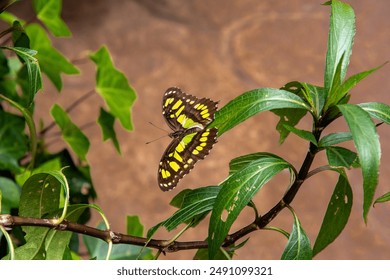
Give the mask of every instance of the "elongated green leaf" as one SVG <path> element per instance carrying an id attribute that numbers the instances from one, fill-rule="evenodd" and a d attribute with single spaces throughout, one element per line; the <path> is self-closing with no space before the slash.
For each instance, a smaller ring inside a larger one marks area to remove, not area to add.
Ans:
<path id="1" fill-rule="evenodd" d="M 345 82 L 340 85 L 336 87 L 333 93 L 329 98 L 328 102 L 329 106 L 335 105 L 339 103 L 339 101 L 343 99 L 346 94 L 357 84 L 366 77 L 380 68 L 384 65 L 385 64 L 382 65 L 363 72 L 354 75 L 348 78 Z"/>
<path id="2" fill-rule="evenodd" d="M 269 110 L 288 108 L 304 109 L 308 111 L 310 109 L 301 98 L 290 92 L 283 90 L 268 88 L 262 88 L 247 92 L 235 98 L 218 111 L 216 112 L 214 121 L 208 126 L 213 127 L 217 127 L 219 136 L 250 117 L 258 113 Z"/>
<path id="3" fill-rule="evenodd" d="M 363 210 L 363 216 L 366 223 L 367 221 L 367 215 L 372 204 L 375 191 L 378 183 L 379 167 L 381 154 L 379 138 L 376 131 L 376 128 L 368 113 L 358 106 L 350 104 L 343 105 L 337 105 L 343 115 L 350 129 L 358 154 L 362 170 L 363 180 L 363 191 L 364 195 Z"/>
<path id="4" fill-rule="evenodd" d="M 21 117 L 5 112 L 0 109 L 0 170 L 10 170 L 16 173 L 21 171 L 21 167 L 20 167 L 18 162 L 21 157 L 25 155 L 28 149 L 27 142 L 27 138 L 24 132 L 25 126 L 25 122 Z"/>
<path id="5" fill-rule="evenodd" d="M 61 73 L 72 75 L 70 74 L 78 74 L 79 70 L 62 54 L 56 49 L 52 45 L 52 43 L 45 31 L 40 25 L 36 24 L 29 24 L 25 29 L 30 39 L 31 48 L 38 52 L 36 56 L 38 60 L 41 69 L 47 76 L 55 86 L 58 91 L 61 91 L 62 87 Z"/>
<path id="6" fill-rule="evenodd" d="M 390 106 L 386 104 L 377 102 L 368 102 L 370 103 L 367 103 L 357 104 L 368 113 L 369 113 L 372 118 L 375 118 L 388 124 L 390 124 Z"/>
<path id="7" fill-rule="evenodd" d="M 61 18 L 62 0 L 33 0 L 33 6 L 38 18 L 42 21 L 51 32 L 55 36 L 71 36 L 71 33 L 65 22 Z"/>
<path id="8" fill-rule="evenodd" d="M 357 154 L 354 152 L 348 149 L 341 147 L 336 147 L 332 146 L 334 147 L 328 147 L 326 148 L 326 152 L 329 164 L 329 166 L 337 168 L 339 167 L 343 167 L 350 168 L 357 158 Z"/>
<path id="9" fill-rule="evenodd" d="M 338 132 L 334 133 L 331 133 L 327 135 L 320 139 L 319 143 L 319 147 L 323 148 L 324 147 L 332 146 L 343 142 L 349 141 L 353 139 L 352 136 L 351 132 Z"/>
<path id="10" fill-rule="evenodd" d="M 318 235 L 313 248 L 313 256 L 317 254 L 321 251 L 336 239 L 342 231 L 347 223 L 352 209 L 353 197 L 352 190 L 347 177 L 344 172 L 340 175 L 331 198 L 328 204 L 327 210 L 325 215 Z"/>
<path id="11" fill-rule="evenodd" d="M 124 74 L 115 68 L 112 61 L 108 50 L 106 47 L 102 47 L 96 52 L 90 55 L 90 58 L 94 61 L 97 66 L 96 81 L 96 90 L 104 99 L 112 115 L 119 119 L 120 122 L 123 127 L 128 130 L 133 130 L 133 124 L 131 118 L 131 109 L 136 99 L 136 94 L 133 88 L 129 84 L 127 79 Z"/>
<path id="12" fill-rule="evenodd" d="M 241 169 L 236 171 L 225 180 L 221 185 L 221 189 L 218 194 L 211 215 L 209 229 L 209 249 L 210 259 L 214 258 L 228 233 L 232 225 L 242 210 L 251 200 L 256 193 L 274 176 L 286 168 L 291 169 L 291 165 L 282 159 L 273 155 L 266 156 L 260 153 L 241 157 L 242 161 L 248 164 L 243 164 Z M 253 158 L 248 163 L 248 157 Z M 239 165 L 239 159 L 234 163 Z"/>
<path id="13" fill-rule="evenodd" d="M 59 105 L 55 104 L 51 109 L 51 113 L 56 123 L 59 127 L 61 129 L 62 135 L 64 139 L 69 145 L 79 158 L 86 161 L 86 155 L 89 149 L 90 144 L 88 138 L 84 134 L 71 120 L 68 115 Z"/>
<path id="14" fill-rule="evenodd" d="M 170 217 L 157 226 L 163 226 L 169 231 L 174 230 L 179 224 L 186 223 L 201 215 L 203 217 L 212 210 L 216 198 L 220 190 L 220 187 L 210 186 L 196 189 L 186 193 L 182 203 L 181 208 L 177 211 Z M 153 228 L 149 231 L 148 236 L 156 230 Z"/>
<path id="15" fill-rule="evenodd" d="M 100 114 L 98 120 L 98 124 L 100 125 L 103 135 L 103 140 L 105 141 L 109 139 L 111 139 L 116 149 L 119 154 L 121 153 L 119 142 L 117 138 L 116 133 L 114 127 L 115 118 L 111 113 L 107 112 L 102 108 L 100 108 Z"/>
<path id="16" fill-rule="evenodd" d="M 285 125 L 285 128 L 291 132 L 295 134 L 301 138 L 305 140 L 309 141 L 316 145 L 318 145 L 318 144 L 313 134 L 309 131 L 301 130 L 291 126 L 287 125 Z"/>
<path id="17" fill-rule="evenodd" d="M 302 227 L 300 222 L 298 218 L 293 211 L 294 219 L 293 227 L 288 241 L 281 258 L 283 260 L 308 260 L 312 259 L 312 252 L 310 244 L 310 241 Z"/>
<path id="18" fill-rule="evenodd" d="M 385 202 L 390 201 L 390 192 L 388 192 L 386 193 L 375 200 L 374 204 L 378 203 L 382 203 Z"/>
<path id="19" fill-rule="evenodd" d="M 328 42 L 328 48 L 326 58 L 326 62 L 324 82 L 325 95 L 330 95 L 334 94 L 334 85 L 335 81 L 343 81 L 345 77 L 350 58 L 355 31 L 355 15 L 353 10 L 350 5 L 341 2 L 337 0 L 333 0 L 331 3 L 331 9 L 330 26 Z M 339 74 L 336 78 L 336 72 L 339 65 Z"/>

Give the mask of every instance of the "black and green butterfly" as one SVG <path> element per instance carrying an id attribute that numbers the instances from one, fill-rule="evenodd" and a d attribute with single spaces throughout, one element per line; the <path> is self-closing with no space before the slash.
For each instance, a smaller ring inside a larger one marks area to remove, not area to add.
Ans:
<path id="1" fill-rule="evenodd" d="M 203 159 L 207 156 L 213 146 L 217 141 L 217 128 L 206 128 L 206 126 L 214 120 L 214 114 L 217 109 L 217 103 L 207 98 L 199 98 L 185 93 L 175 86 L 167 89 L 164 95 L 162 104 L 163 114 L 168 125 L 173 131 L 169 136 L 173 139 L 165 151 L 159 163 L 158 176 L 158 183 L 161 190 L 166 191 L 171 190 L 175 188 L 180 179 L 187 174 L 188 174 L 198 160 Z"/>

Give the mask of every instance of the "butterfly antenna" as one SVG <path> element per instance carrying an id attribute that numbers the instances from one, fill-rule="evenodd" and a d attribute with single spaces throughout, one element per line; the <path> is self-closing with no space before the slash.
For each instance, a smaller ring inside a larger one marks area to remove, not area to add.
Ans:
<path id="1" fill-rule="evenodd" d="M 149 144 L 158 140 L 167 136 L 168 134 L 169 136 L 169 132 L 168 131 L 157 126 L 151 122 L 149 122 L 149 124 L 160 130 L 161 130 L 167 133 L 167 134 L 162 136 L 150 141 L 149 141 L 144 144 Z"/>

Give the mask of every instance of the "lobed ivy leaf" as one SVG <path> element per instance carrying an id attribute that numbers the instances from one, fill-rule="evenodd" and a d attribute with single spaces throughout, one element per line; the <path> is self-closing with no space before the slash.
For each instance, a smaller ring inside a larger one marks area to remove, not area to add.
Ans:
<path id="1" fill-rule="evenodd" d="M 100 125 L 103 135 L 103 140 L 105 141 L 109 139 L 113 142 L 114 146 L 119 154 L 121 154 L 121 151 L 118 139 L 117 138 L 116 133 L 114 127 L 115 117 L 110 113 L 106 111 L 102 108 L 100 108 L 100 114 L 98 120 L 98 124 Z"/>
<path id="2" fill-rule="evenodd" d="M 50 80 L 54 85 L 58 91 L 61 91 L 62 87 L 61 73 L 72 75 L 70 74 L 79 74 L 79 70 L 62 54 L 58 50 L 52 46 L 52 43 L 45 31 L 40 25 L 36 24 L 30 24 L 25 27 L 26 34 L 27 33 L 30 40 L 31 49 L 37 50 L 36 58 L 38 59 L 41 70 L 45 73 Z"/>
<path id="3" fill-rule="evenodd" d="M 285 248 L 281 258 L 283 260 L 311 260 L 313 255 L 311 250 L 310 241 L 301 225 L 300 221 L 293 211 L 294 221 L 292 231 L 289 237 L 288 242 Z"/>
<path id="4" fill-rule="evenodd" d="M 108 50 L 106 47 L 102 47 L 97 51 L 89 56 L 93 62 L 94 61 L 97 67 L 96 80 L 96 89 L 105 101 L 109 109 L 110 114 L 119 119 L 121 126 L 128 130 L 133 130 L 133 124 L 131 118 L 131 109 L 136 99 L 136 94 L 133 88 L 130 86 L 128 81 L 124 74 L 115 68 L 112 61 Z"/>
<path id="5" fill-rule="evenodd" d="M 241 168 L 230 175 L 225 181 L 221 183 L 221 189 L 218 194 L 215 201 L 210 220 L 208 239 L 209 245 L 209 254 L 210 260 L 214 258 L 228 233 L 232 225 L 244 207 L 250 202 L 253 197 L 270 179 L 283 170 L 287 168 L 291 170 L 292 166 L 281 158 L 274 155 L 258 153 L 241 157 L 235 160 L 235 165 L 240 165 Z M 247 161 L 249 157 L 251 160 Z M 240 163 L 241 159 L 243 163 Z"/>
<path id="6" fill-rule="evenodd" d="M 373 201 L 373 199 L 378 182 L 379 168 L 381 154 L 379 138 L 376 129 L 375 125 L 372 121 L 369 114 L 357 105 L 347 104 L 337 106 L 343 115 L 350 129 L 357 151 L 362 170 L 363 180 L 363 191 L 364 195 L 363 210 L 363 217 L 366 223 L 368 213 Z"/>
<path id="7" fill-rule="evenodd" d="M 80 129 L 80 128 L 75 125 L 69 117 L 68 115 L 59 105 L 55 104 L 51 110 L 51 114 L 59 128 L 61 129 L 62 135 L 64 139 L 81 160 L 86 160 L 86 155 L 89 149 L 90 143 L 88 139 Z"/>
<path id="8" fill-rule="evenodd" d="M 217 127 L 219 136 L 250 117 L 261 112 L 270 110 L 290 108 L 301 109 L 308 111 L 311 110 L 302 99 L 293 93 L 283 90 L 268 88 L 260 88 L 245 93 L 235 98 L 215 113 L 215 119 L 208 127 Z"/>
<path id="9" fill-rule="evenodd" d="M 345 173 L 341 172 L 333 193 L 331 197 L 319 232 L 317 238 L 313 247 L 313 257 L 325 248 L 337 238 L 345 227 L 348 221 L 351 212 L 353 200 L 353 195 L 351 187 L 347 177 Z"/>
<path id="10" fill-rule="evenodd" d="M 33 0 L 33 7 L 37 15 L 38 19 L 40 19 L 50 31 L 54 36 L 71 36 L 71 32 L 65 22 L 61 18 L 62 0 Z"/>

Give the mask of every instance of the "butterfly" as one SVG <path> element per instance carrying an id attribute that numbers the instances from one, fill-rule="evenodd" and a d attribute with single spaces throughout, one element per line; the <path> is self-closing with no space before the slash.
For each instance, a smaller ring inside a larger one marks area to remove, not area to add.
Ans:
<path id="1" fill-rule="evenodd" d="M 187 94 L 177 87 L 172 87 L 167 89 L 163 97 L 162 108 L 163 115 L 168 125 L 173 132 L 168 135 L 173 139 L 166 149 L 159 163 L 158 174 L 158 183 L 161 190 L 164 191 L 172 190 L 185 175 L 188 174 L 198 160 L 204 159 L 209 153 L 213 146 L 217 141 L 217 128 L 207 128 L 207 125 L 214 120 L 214 114 L 217 109 L 218 102 L 215 102 L 208 98 L 198 98 L 192 95 Z"/>

